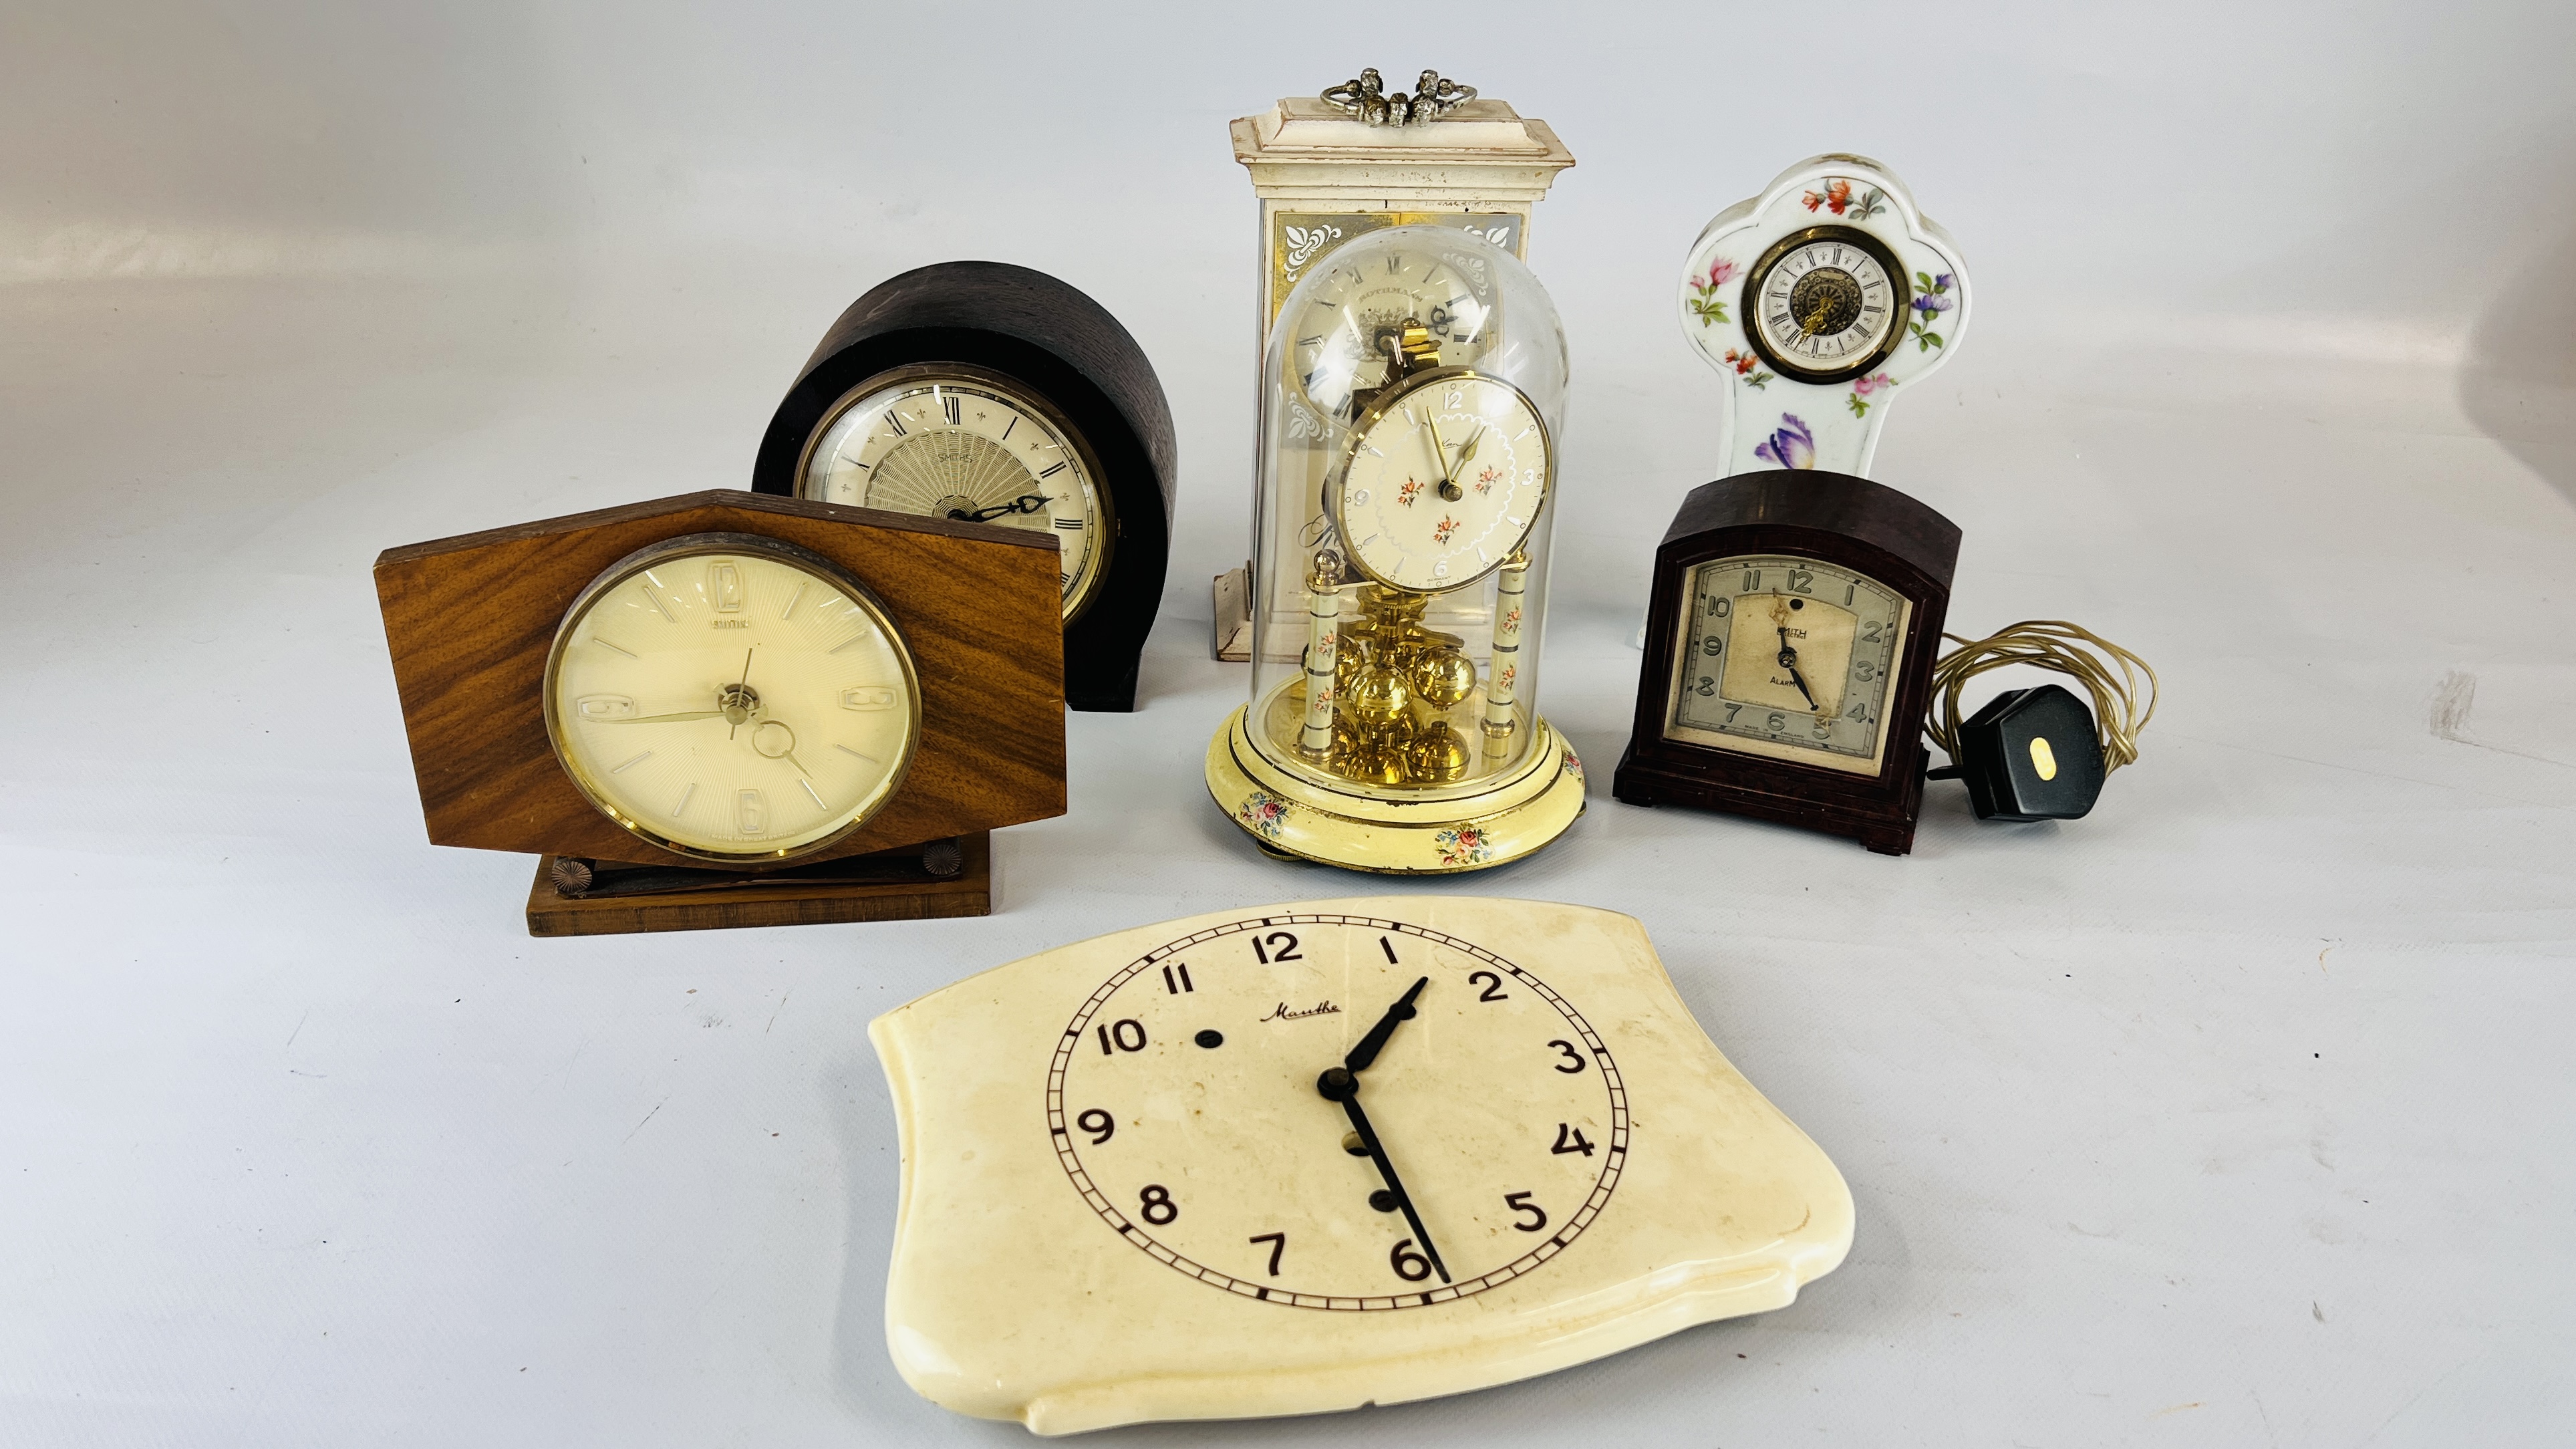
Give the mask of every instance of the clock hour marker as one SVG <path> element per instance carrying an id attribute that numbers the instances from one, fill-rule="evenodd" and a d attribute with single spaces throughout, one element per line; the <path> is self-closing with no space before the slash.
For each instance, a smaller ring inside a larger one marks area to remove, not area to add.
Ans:
<path id="1" fill-rule="evenodd" d="M 885 415 L 886 425 L 893 434 L 899 437 L 908 435 L 899 414 L 890 407 Z"/>
<path id="2" fill-rule="evenodd" d="M 878 759 L 843 744 L 835 744 L 834 748 L 840 752 L 852 757 L 872 768 L 879 768 L 881 763 Z"/>
<path id="3" fill-rule="evenodd" d="M 1004 434 L 1001 435 L 999 441 L 1006 442 L 1012 430 L 1016 427 L 1017 418 L 1015 415 L 1006 427 Z"/>
<path id="4" fill-rule="evenodd" d="M 818 809 L 828 809 L 824 801 L 808 780 L 800 778 L 798 782 Z"/>
<path id="5" fill-rule="evenodd" d="M 1058 529 L 1078 532 L 1084 528 L 1084 521 L 1080 519 L 1056 519 L 1053 526 Z"/>
<path id="6" fill-rule="evenodd" d="M 767 823 L 765 799 L 761 791 L 754 789 L 739 790 L 736 797 L 737 826 L 740 833 L 755 836 L 765 832 Z"/>
<path id="7" fill-rule="evenodd" d="M 640 658 L 632 652 L 622 647 L 602 636 L 594 635 L 592 641 L 612 651 L 630 658 Z"/>
<path id="8" fill-rule="evenodd" d="M 801 582 L 783 609 L 780 616 L 782 621 L 788 619 L 792 614 L 809 586 Z"/>
<path id="9" fill-rule="evenodd" d="M 676 624 L 676 619 L 665 605 L 650 583 L 638 583 L 639 590 L 649 604 L 669 622 Z"/>
<path id="10" fill-rule="evenodd" d="M 706 589 L 715 611 L 721 613 L 738 613 L 744 605 L 744 589 L 741 567 L 731 560 L 717 560 L 709 565 Z"/>
<path id="11" fill-rule="evenodd" d="M 1298 346 L 1318 346 L 1324 341 L 1324 336 L 1319 335 L 1298 339 Z"/>
<path id="12" fill-rule="evenodd" d="M 671 816 L 676 819 L 684 815 L 697 789 L 697 782 L 692 782 L 685 789 L 670 811 Z"/>
<path id="13" fill-rule="evenodd" d="M 943 400 L 948 423 L 952 426 L 962 425 L 962 400 L 950 395 Z M 934 395 L 938 391 L 934 387 Z"/>
<path id="14" fill-rule="evenodd" d="M 1038 473 L 1039 479 L 1048 478 L 1065 469 L 1068 465 L 1063 462 L 1059 462 Z"/>
<path id="15" fill-rule="evenodd" d="M 628 769 L 652 757 L 654 751 L 648 750 L 642 752 L 611 769 L 612 774 L 622 773 Z"/>
<path id="16" fill-rule="evenodd" d="M 892 708 L 896 701 L 896 694 L 893 688 L 880 686 L 864 686 L 845 689 L 840 693 L 839 701 L 842 708 L 855 711 L 872 711 Z"/>
<path id="17" fill-rule="evenodd" d="M 867 641 L 872 637 L 868 627 L 863 623 L 859 630 L 850 638 L 827 652 L 831 654 L 838 654 Z"/>

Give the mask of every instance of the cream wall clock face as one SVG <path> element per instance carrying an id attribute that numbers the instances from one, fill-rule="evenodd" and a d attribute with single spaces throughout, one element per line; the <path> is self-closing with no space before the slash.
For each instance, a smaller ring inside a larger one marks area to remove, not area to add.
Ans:
<path id="1" fill-rule="evenodd" d="M 568 609 L 546 667 L 545 720 L 559 760 L 584 794 L 615 822 L 656 845 L 713 861 L 757 864 L 812 852 L 855 829 L 892 795 L 906 773 L 920 729 L 921 705 L 911 656 L 890 616 L 855 577 L 802 548 L 745 533 L 688 536 L 641 551 L 607 569 Z"/>
<path id="2" fill-rule="evenodd" d="M 1109 542 L 1095 466 L 1069 423 L 1007 380 L 972 368 L 912 368 L 863 384 L 842 399 L 818 431 L 800 466 L 802 497 L 931 517 L 1000 524 L 1050 534 L 1061 548 L 1060 576 L 1066 616 L 1080 614 L 1105 569 Z"/>
<path id="3" fill-rule="evenodd" d="M 945 1407 L 1061 1434 L 1139 1420 L 1277 1415 L 1419 1398 L 1508 1381 L 1601 1356 L 1696 1323 L 1779 1306 L 1844 1256 L 1852 1229 L 1849 1193 L 1825 1156 L 1728 1066 L 1685 1011 L 1635 921 L 1609 912 L 1532 902 L 1411 896 L 1300 904 L 1209 915 L 1104 937 L 1003 966 L 890 1013 L 871 1026 L 902 1122 L 905 1182 L 887 1303 L 889 1349 L 910 1384 Z M 989 1271 L 1000 1242 L 1031 1245 L 1005 1277 Z"/>

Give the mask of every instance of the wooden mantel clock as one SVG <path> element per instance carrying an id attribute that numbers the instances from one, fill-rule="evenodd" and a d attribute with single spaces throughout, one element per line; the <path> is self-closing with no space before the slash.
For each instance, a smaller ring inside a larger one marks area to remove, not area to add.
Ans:
<path id="1" fill-rule="evenodd" d="M 1065 692 L 1073 709 L 1125 712 L 1134 709 L 1140 656 L 1162 599 L 1178 475 L 1175 434 L 1165 394 L 1141 347 L 1112 315 L 1079 289 L 1038 271 L 990 261 L 956 261 L 920 268 L 887 280 L 851 304 L 832 325 L 774 413 L 755 462 L 753 488 L 762 492 L 1019 529 L 1058 544 Z"/>
<path id="2" fill-rule="evenodd" d="M 1656 553 L 1632 737 L 1614 775 L 1613 795 L 1628 804 L 1706 807 L 1847 836 L 1882 854 L 1910 852 L 1923 785 L 1923 723 L 1961 535 L 1948 519 L 1905 494 L 1866 479 L 1818 470 L 1766 469 L 1705 484 L 1688 495 Z"/>
<path id="3" fill-rule="evenodd" d="M 431 842 L 542 855 L 526 909 L 530 933 L 541 936 L 989 914 L 989 830 L 1066 811 L 1058 553 L 1049 538 L 1023 531 L 720 489 L 387 550 L 374 572 Z"/>

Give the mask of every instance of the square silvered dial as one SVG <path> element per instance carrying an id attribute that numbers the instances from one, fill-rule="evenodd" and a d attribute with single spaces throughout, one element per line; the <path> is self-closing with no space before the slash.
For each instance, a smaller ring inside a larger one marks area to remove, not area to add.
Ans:
<path id="1" fill-rule="evenodd" d="M 935 1403 L 1054 1435 L 1147 1420 L 1279 1415 L 1409 1400 L 1508 1382 L 1619 1351 L 1694 1324 L 1778 1307 L 1843 1259 L 1852 1235 L 1852 1199 L 1830 1160 L 1723 1059 L 1682 1004 L 1638 922 L 1610 911 L 1525 901 L 1408 896 L 1305 903 L 1211 914 L 1068 945 L 982 974 L 892 1012 L 871 1025 L 903 1130 L 904 1185 L 887 1301 L 889 1349 L 908 1382 Z"/>

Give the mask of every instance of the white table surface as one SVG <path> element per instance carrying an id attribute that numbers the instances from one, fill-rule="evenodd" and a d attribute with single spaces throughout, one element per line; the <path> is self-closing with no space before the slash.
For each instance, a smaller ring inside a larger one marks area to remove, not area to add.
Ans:
<path id="1" fill-rule="evenodd" d="M 1577 375 L 1542 705 L 1593 765 L 1588 816 L 1533 862 L 1408 889 L 1560 899 L 1638 915 L 1712 1037 L 1843 1168 L 1860 1210 L 1852 1257 L 1790 1307 L 1493 1392 L 1328 1418 L 1107 1432 L 1101 1443 L 2353 1445 L 2551 1443 L 2576 1423 L 2572 1013 L 2576 1013 L 2576 230 L 2576 125 L 2548 66 L 2576 23 L 2545 6 L 2369 18 L 2214 7 L 2150 24 L 1865 6 L 1864 27 L 1943 38 L 1844 125 L 1791 115 L 1791 81 L 1755 76 L 1740 126 L 1710 121 L 1719 38 L 1656 38 L 1732 20 L 1676 9 L 1560 51 L 1535 10 L 1497 10 L 1513 37 L 1359 45 L 1179 10 L 1084 28 L 1005 8 L 962 37 L 917 12 L 671 11 L 640 27 L 577 5 L 375 16 L 145 7 L 115 19 L 65 7 L 0 34 L 0 558 L 12 623 L 0 662 L 0 1441 L 12 1444 L 1016 1444 L 1020 1429 L 955 1418 L 911 1396 L 888 1364 L 880 1325 L 897 1156 L 868 1019 L 962 974 L 1089 935 L 1207 909 L 1363 893 L 1383 881 L 1266 860 L 1204 797 L 1199 760 L 1247 677 L 1206 657 L 1207 578 L 1244 556 L 1253 208 L 1223 123 L 1369 59 L 1409 76 L 1416 52 L 1551 121 L 1582 161 L 1540 211 L 1531 259 L 1565 311 Z M 901 267 L 976 254 L 1038 265 L 1094 291 L 1147 345 L 1181 420 L 1182 521 L 1137 715 L 1070 717 L 1070 814 L 996 836 L 997 914 L 972 920 L 537 942 L 519 918 L 532 861 L 426 845 L 367 567 L 385 546 L 743 480 L 768 409 L 838 308 Z M 1674 335 L 1671 282 L 1697 225 L 1803 154 L 1842 144 L 1896 164 L 1969 252 L 1980 313 L 1955 362 L 1895 407 L 1878 469 L 1964 526 L 1954 629 L 2075 618 L 2154 661 L 2168 691 L 2133 768 L 2081 823 L 1990 827 L 1935 785 L 1912 856 L 1608 797 L 1639 660 L 1627 646 L 1651 543 L 1714 449 L 1710 375 Z"/>

